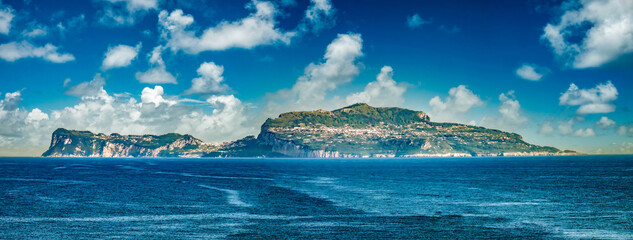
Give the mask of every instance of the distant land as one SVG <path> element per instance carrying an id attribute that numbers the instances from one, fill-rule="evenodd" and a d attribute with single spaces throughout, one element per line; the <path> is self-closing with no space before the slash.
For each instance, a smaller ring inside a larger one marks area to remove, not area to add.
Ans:
<path id="1" fill-rule="evenodd" d="M 206 143 L 192 136 L 173 133 L 158 136 L 154 135 L 143 135 L 97 134 L 87 131 L 79 131 L 60 128 L 53 132 L 50 147 L 42 156 L 47 157 L 280 157 L 325 158 L 390 157 L 454 157 L 477 156 L 526 156 L 577 155 L 577 152 L 568 150 L 563 151 L 553 147 L 533 145 L 525 142 L 519 134 L 461 124 L 432 122 L 427 114 L 423 112 L 394 107 L 373 107 L 363 103 L 359 103 L 332 111 L 321 110 L 283 113 L 279 117 L 266 119 L 258 136 L 249 136 L 235 141 L 222 143 Z"/>

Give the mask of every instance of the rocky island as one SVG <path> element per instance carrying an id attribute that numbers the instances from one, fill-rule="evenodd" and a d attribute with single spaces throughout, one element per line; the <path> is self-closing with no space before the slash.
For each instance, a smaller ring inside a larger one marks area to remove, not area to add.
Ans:
<path id="1" fill-rule="evenodd" d="M 96 134 L 86 131 L 77 131 L 60 128 L 53 132 L 50 148 L 41 156 L 48 157 L 291 157 L 314 158 L 397 157 L 472 156 L 526 156 L 549 155 L 573 155 L 578 153 L 571 151 L 562 151 L 553 147 L 539 146 L 527 143 L 518 134 L 480 127 L 461 124 L 432 122 L 427 114 L 423 112 L 394 107 L 374 107 L 360 103 L 332 111 L 321 110 L 285 113 L 274 119 L 267 119 L 261 127 L 261 132 L 257 137 L 251 136 L 235 141 L 223 143 L 206 143 L 192 136 L 173 133 L 158 136 L 154 135 L 144 135 Z"/>

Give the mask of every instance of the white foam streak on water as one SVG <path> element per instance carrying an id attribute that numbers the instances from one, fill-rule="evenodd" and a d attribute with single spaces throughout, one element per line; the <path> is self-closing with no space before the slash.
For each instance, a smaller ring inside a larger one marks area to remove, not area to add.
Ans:
<path id="1" fill-rule="evenodd" d="M 125 216 L 95 217 L 0 217 L 0 222 L 5 223 L 20 223 L 43 222 L 132 222 L 155 221 L 193 220 L 230 219 L 261 220 L 290 220 L 312 218 L 309 216 L 299 216 L 277 215 L 263 215 L 244 213 L 225 213 L 223 214 L 192 214 L 170 215 L 147 215 Z"/>
<path id="2" fill-rule="evenodd" d="M 46 183 L 63 184 L 92 184 L 92 183 L 84 181 L 72 180 L 58 180 L 44 179 L 24 178 L 0 178 L 0 181 L 12 181 L 31 182 L 42 182 Z"/>
<path id="3" fill-rule="evenodd" d="M 202 175 L 186 173 L 182 173 L 166 172 L 158 171 L 160 172 L 155 172 L 153 173 L 157 174 L 178 175 L 188 177 L 204 178 L 223 179 L 230 179 L 251 180 L 257 180 L 272 181 L 275 179 L 267 178 L 249 177 L 245 177 L 225 176 L 220 176 Z"/>
<path id="4" fill-rule="evenodd" d="M 234 190 L 228 189 L 219 188 L 206 185 L 199 184 L 198 186 L 209 189 L 220 191 L 226 194 L 227 202 L 228 204 L 240 207 L 252 207 L 252 205 L 244 202 L 240 200 L 239 196 L 239 192 Z"/>
<path id="5" fill-rule="evenodd" d="M 564 236 L 571 239 L 633 239 L 633 233 L 626 233 L 615 231 L 606 230 L 598 229 L 559 229 L 558 231 Z"/>

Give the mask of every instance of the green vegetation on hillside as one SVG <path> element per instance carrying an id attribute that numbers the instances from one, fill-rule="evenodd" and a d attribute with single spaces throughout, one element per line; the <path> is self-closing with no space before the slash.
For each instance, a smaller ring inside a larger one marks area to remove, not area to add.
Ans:
<path id="1" fill-rule="evenodd" d="M 375 108 L 363 103 L 359 103 L 350 106 L 332 111 L 319 110 L 306 112 L 295 112 L 283 113 L 277 118 L 273 119 L 269 119 L 264 123 L 263 127 L 278 127 L 311 126 L 320 125 L 336 127 L 351 126 L 349 127 L 360 128 L 368 126 L 386 124 L 393 124 L 398 125 L 409 124 L 419 122 L 426 122 L 430 120 L 425 113 L 411 110 L 393 107 Z"/>

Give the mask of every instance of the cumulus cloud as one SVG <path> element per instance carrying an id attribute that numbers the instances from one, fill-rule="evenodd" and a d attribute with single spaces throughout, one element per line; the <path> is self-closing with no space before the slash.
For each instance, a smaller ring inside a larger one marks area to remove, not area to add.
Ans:
<path id="1" fill-rule="evenodd" d="M 5 6 L 3 7 L 0 1 L 0 34 L 5 34 L 5 35 L 9 34 L 11 27 L 11 22 L 15 16 L 14 13 L 13 9 L 11 7 Z"/>
<path id="2" fill-rule="evenodd" d="M 108 2 L 113 3 L 123 3 L 129 11 L 147 10 L 152 9 L 156 9 L 158 6 L 158 0 L 107 0 Z"/>
<path id="3" fill-rule="evenodd" d="M 21 92 L 7 93 L 4 99 L 0 100 L 0 135 L 0 155 L 11 155 L 38 154 L 44 151 L 50 141 L 50 134 L 57 128 L 62 127 L 70 129 L 87 130 L 95 132 L 130 134 L 162 134 L 172 132 L 189 134 L 208 142 L 228 141 L 256 133 L 258 129 L 250 125 L 248 110 L 242 102 L 233 95 L 212 95 L 201 105 L 183 104 L 184 100 L 174 96 L 166 96 L 161 86 L 143 89 L 139 100 L 128 94 L 109 94 L 102 88 L 95 94 L 82 96 L 80 103 L 46 113 L 37 108 L 30 110 L 20 107 L 21 100 Z"/>
<path id="4" fill-rule="evenodd" d="M 40 121 L 47 120 L 49 119 L 48 114 L 42 112 L 39 108 L 35 108 L 35 109 L 28 113 L 26 120 L 29 123 L 39 123 Z"/>
<path id="5" fill-rule="evenodd" d="M 49 116 L 36 108 L 29 112 L 19 106 L 22 100 L 20 91 L 5 93 L 4 99 L 0 100 L 0 126 L 0 155 L 9 155 L 18 156 L 33 153 L 34 148 L 39 154 L 40 148 L 34 146 L 39 145 L 46 145 L 49 141 L 40 141 L 38 136 L 42 136 L 40 129 L 45 128 Z M 49 132 L 46 136 L 50 136 Z"/>
<path id="6" fill-rule="evenodd" d="M 143 83 L 156 84 L 160 84 L 169 83 L 176 84 L 177 82 L 176 78 L 170 73 L 166 69 L 165 65 L 160 65 L 149 69 L 145 72 L 137 72 L 135 76 L 137 80 Z"/>
<path id="7" fill-rule="evenodd" d="M 598 120 L 595 124 L 598 128 L 605 129 L 615 125 L 616 123 L 616 122 L 612 120 L 605 116 L 602 116 L 599 121 Z"/>
<path id="8" fill-rule="evenodd" d="M 546 135 L 550 135 L 550 134 L 554 133 L 555 130 L 550 121 L 545 121 L 540 124 L 538 133 Z"/>
<path id="9" fill-rule="evenodd" d="M 7 93 L 5 94 L 5 98 L 2 100 L 0 100 L 0 108 L 3 110 L 8 111 L 12 111 L 17 109 L 19 105 L 22 101 L 21 92 L 19 91 L 15 91 L 17 92 Z"/>
<path id="10" fill-rule="evenodd" d="M 523 115 L 521 107 L 519 102 L 514 95 L 514 91 L 510 91 L 507 93 L 501 93 L 498 100 L 502 102 L 498 109 L 500 117 L 489 117 L 487 116 L 483 118 L 480 124 L 489 127 L 503 130 L 512 131 L 522 128 L 529 119 Z"/>
<path id="11" fill-rule="evenodd" d="M 147 104 L 152 103 L 156 107 L 157 107 L 164 103 L 170 106 L 175 104 L 178 102 L 171 100 L 167 100 L 163 98 L 164 92 L 163 88 L 160 86 L 155 86 L 153 89 L 148 87 L 146 87 L 142 90 L 141 99 L 142 103 Z"/>
<path id="12" fill-rule="evenodd" d="M 459 85 L 458 87 L 454 87 L 449 90 L 449 95 L 444 101 L 438 96 L 436 96 L 430 100 L 429 104 L 432 109 L 430 114 L 432 119 L 435 121 L 466 122 L 464 115 L 473 107 L 483 105 L 483 101 L 464 85 Z"/>
<path id="13" fill-rule="evenodd" d="M 516 75 L 526 80 L 535 81 L 539 81 L 544 76 L 547 71 L 546 69 L 537 66 L 532 64 L 524 64 L 516 70 Z"/>
<path id="14" fill-rule="evenodd" d="M 573 125 L 577 122 L 572 118 L 572 119 L 565 121 L 559 121 L 558 126 L 558 130 L 559 134 L 568 136 L 585 137 L 591 137 L 596 135 L 596 134 L 593 128 L 584 128 L 574 129 Z"/>
<path id="15" fill-rule="evenodd" d="M 102 6 L 102 9 L 97 14 L 99 17 L 99 22 L 107 26 L 127 26 L 135 24 L 138 18 L 140 18 L 146 15 L 148 11 L 158 9 L 158 0 L 94 0 Z"/>
<path id="16" fill-rule="evenodd" d="M 595 132 L 593 129 L 593 128 L 582 128 L 575 130 L 573 134 L 574 136 L 583 137 L 591 137 L 596 136 Z"/>
<path id="17" fill-rule="evenodd" d="M 615 111 L 615 106 L 611 102 L 617 99 L 618 95 L 618 91 L 612 83 L 609 80 L 608 82 L 600 84 L 593 88 L 589 89 L 580 89 L 579 87 L 572 83 L 566 92 L 561 95 L 559 99 L 559 104 L 567 106 L 581 106 L 575 111 L 579 114 L 607 113 Z"/>
<path id="18" fill-rule="evenodd" d="M 193 79 L 191 88 L 185 91 L 186 94 L 205 94 L 218 93 L 223 92 L 228 89 L 228 86 L 222 83 L 224 79 L 223 74 L 224 70 L 224 66 L 217 65 L 213 62 L 203 62 L 197 70 L 199 77 Z"/>
<path id="19" fill-rule="evenodd" d="M 403 95 L 407 88 L 402 84 L 397 84 L 395 80 L 393 80 L 393 69 L 389 66 L 383 66 L 381 71 L 377 76 L 376 81 L 368 83 L 364 90 L 364 91 L 352 94 L 347 97 L 346 101 L 348 104 L 359 103 L 366 103 L 373 106 L 378 106 L 382 107 L 387 106 L 397 106 L 404 103 Z"/>
<path id="20" fill-rule="evenodd" d="M 322 62 L 309 64 L 305 69 L 303 76 L 300 77 L 291 89 L 283 89 L 269 96 L 270 100 L 266 111 L 267 115 L 272 115 L 287 111 L 302 110 L 306 110 L 335 104 L 329 104 L 325 102 L 325 98 L 328 91 L 336 88 L 341 84 L 349 82 L 355 78 L 359 73 L 359 66 L 358 59 L 363 56 L 362 47 L 362 39 L 360 34 L 349 33 L 351 34 L 339 34 L 328 46 Z"/>
<path id="21" fill-rule="evenodd" d="M 101 75 L 97 73 L 91 81 L 83 82 L 69 88 L 65 93 L 69 95 L 81 97 L 82 96 L 91 95 L 95 95 L 100 92 L 100 91 L 105 84 L 105 80 Z M 68 81 L 68 83 L 65 81 L 65 85 L 67 85 L 70 81 Z"/>
<path id="22" fill-rule="evenodd" d="M 134 59 L 136 58 L 141 47 L 141 43 L 140 42 L 134 47 L 126 45 L 116 45 L 118 46 L 108 48 L 108 50 L 105 54 L 105 57 L 102 63 L 101 69 L 106 70 L 114 68 L 119 68 L 129 66 Z"/>
<path id="23" fill-rule="evenodd" d="M 559 134 L 564 135 L 569 135 L 573 133 L 574 132 L 573 127 L 574 121 L 575 120 L 571 119 L 567 121 L 559 121 L 557 129 L 558 129 Z"/>
<path id="24" fill-rule="evenodd" d="M 0 57 L 6 61 L 13 62 L 20 59 L 25 58 L 41 58 L 50 62 L 57 63 L 63 63 L 75 60 L 75 58 L 72 54 L 64 53 L 58 53 L 58 47 L 51 44 L 47 44 L 41 47 L 35 46 L 30 43 L 26 41 L 17 42 L 13 41 L 8 43 L 2 44 L 0 46 Z"/>
<path id="25" fill-rule="evenodd" d="M 260 45 L 269 45 L 279 43 L 289 43 L 295 32 L 284 32 L 277 27 L 275 19 L 279 12 L 271 2 L 255 0 L 247 5 L 247 9 L 256 11 L 244 18 L 233 22 L 223 21 L 216 25 L 205 29 L 199 37 L 192 26 L 194 22 L 194 18 L 190 15 L 184 15 L 183 10 L 177 9 L 170 13 L 164 10 L 160 12 L 158 21 L 162 31 L 161 36 L 168 43 L 165 45 L 173 51 L 177 51 L 182 50 L 191 54 L 195 54 L 203 51 L 216 50 L 225 50 L 231 48 L 238 48 L 251 49 Z"/>
<path id="26" fill-rule="evenodd" d="M 324 29 L 328 28 L 334 25 L 335 21 L 334 16 L 336 10 L 332 5 L 330 0 L 310 0 L 311 4 L 310 5 L 305 12 L 304 23 L 299 26 L 299 31 L 306 31 L 310 30 L 313 32 L 317 32 Z"/>
<path id="27" fill-rule="evenodd" d="M 196 112 L 183 116 L 181 120 L 182 124 L 176 130 L 179 132 L 194 132 L 205 133 L 211 135 L 215 135 L 217 140 L 220 136 L 222 141 L 233 140 L 238 136 L 244 136 L 246 132 L 252 133 L 252 131 L 256 129 L 245 126 L 249 119 L 246 114 L 247 110 L 243 103 L 233 95 L 215 95 L 210 97 L 206 100 L 214 109 L 211 115 L 203 114 Z M 221 136 L 235 136 L 232 140 Z"/>
<path id="28" fill-rule="evenodd" d="M 550 23 L 545 26 L 542 38 L 547 41 L 556 55 L 563 59 L 575 68 L 581 68 L 598 67 L 615 60 L 625 54 L 629 54 L 633 52 L 633 6 L 633 1 L 627 0 L 604 0 L 600 1 L 590 0 L 579 0 L 580 8 L 567 9 L 560 18 L 557 24 Z M 573 41 L 579 37 L 580 41 Z"/>
<path id="29" fill-rule="evenodd" d="M 170 83 L 175 84 L 177 83 L 176 77 L 167 71 L 164 61 L 161 55 L 164 48 L 161 44 L 153 49 L 152 53 L 149 54 L 149 60 L 151 68 L 144 72 L 137 72 L 135 76 L 137 80 L 143 83 L 158 84 Z"/>
<path id="30" fill-rule="evenodd" d="M 627 125 L 622 125 L 618 127 L 617 132 L 619 135 L 628 136 L 633 136 L 633 124 L 625 124 Z"/>
<path id="31" fill-rule="evenodd" d="M 414 14 L 414 15 L 407 17 L 407 26 L 410 28 L 417 28 L 424 24 L 427 24 L 432 23 L 428 20 L 426 20 L 422 18 L 417 14 Z"/>

